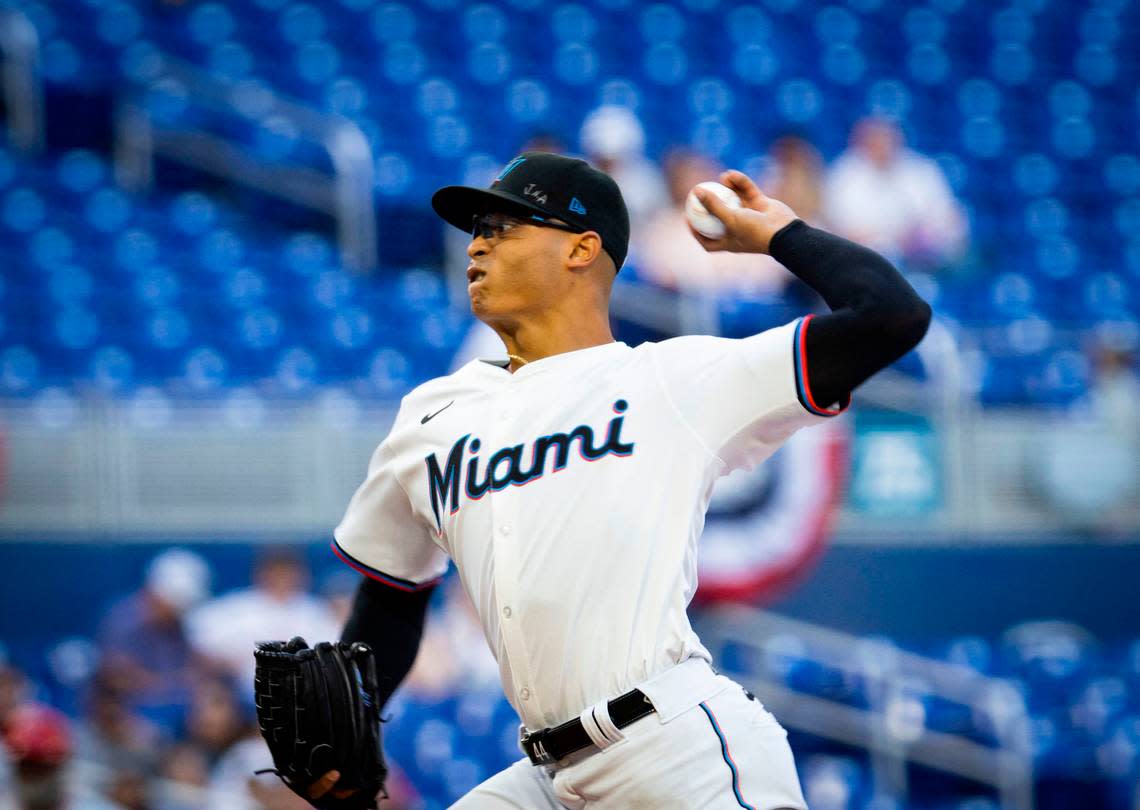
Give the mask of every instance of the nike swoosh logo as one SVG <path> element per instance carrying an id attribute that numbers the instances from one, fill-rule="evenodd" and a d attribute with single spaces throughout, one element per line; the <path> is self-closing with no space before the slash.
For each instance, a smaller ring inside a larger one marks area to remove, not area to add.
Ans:
<path id="1" fill-rule="evenodd" d="M 455 401 L 452 401 L 434 413 L 424 416 L 421 421 L 421 424 L 425 424 L 452 405 Z"/>

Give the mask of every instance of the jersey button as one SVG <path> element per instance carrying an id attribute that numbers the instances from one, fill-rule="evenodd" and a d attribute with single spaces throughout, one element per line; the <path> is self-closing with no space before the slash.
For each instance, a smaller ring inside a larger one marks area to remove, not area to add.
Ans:
<path id="1" fill-rule="evenodd" d="M 509 536 L 511 532 L 511 529 L 509 525 L 502 525 L 499 529 L 501 535 L 505 536 Z"/>
<path id="2" fill-rule="evenodd" d="M 530 695 L 530 690 L 525 687 L 520 690 L 520 696 L 524 701 L 529 699 Z"/>
<path id="3" fill-rule="evenodd" d="M 509 619 L 512 614 L 512 610 L 509 606 L 505 606 L 502 611 L 503 616 Z"/>

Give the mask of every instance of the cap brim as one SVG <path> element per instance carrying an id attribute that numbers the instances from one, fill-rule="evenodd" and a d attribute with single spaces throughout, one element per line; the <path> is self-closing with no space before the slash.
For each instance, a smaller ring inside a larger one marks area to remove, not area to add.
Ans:
<path id="1" fill-rule="evenodd" d="M 436 191 L 430 201 L 435 212 L 449 224 L 465 232 L 471 232 L 475 215 L 493 212 L 528 215 L 534 213 L 546 215 L 544 210 L 513 195 L 501 191 L 463 186 L 447 186 Z"/>

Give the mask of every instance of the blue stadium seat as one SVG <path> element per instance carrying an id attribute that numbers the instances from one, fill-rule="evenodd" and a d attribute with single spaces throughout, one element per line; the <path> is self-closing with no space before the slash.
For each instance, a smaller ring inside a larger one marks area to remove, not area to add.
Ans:
<path id="1" fill-rule="evenodd" d="M 48 289 L 51 299 L 58 305 L 81 305 L 85 303 L 92 297 L 95 287 L 91 274 L 82 268 L 74 265 L 64 265 L 52 269 L 48 278 Z"/>
<path id="2" fill-rule="evenodd" d="M 206 196 L 198 192 L 184 192 L 176 197 L 171 204 L 169 212 L 171 219 L 171 223 L 177 231 L 189 236 L 200 235 L 210 227 L 216 218 L 216 208 L 213 202 Z"/>
<path id="3" fill-rule="evenodd" d="M 48 270 L 65 265 L 71 262 L 75 254 L 75 244 L 71 236 L 65 231 L 57 227 L 49 226 L 37 230 L 32 236 L 28 245 L 28 254 L 35 264 L 43 269 Z"/>
<path id="4" fill-rule="evenodd" d="M 112 233 L 120 231 L 129 224 L 133 213 L 133 206 L 126 194 L 116 188 L 110 187 L 101 187 L 92 192 L 85 207 L 85 216 L 87 224 L 97 231 L 104 233 Z"/>
<path id="5" fill-rule="evenodd" d="M 257 351 L 275 348 L 282 342 L 284 327 L 281 317 L 271 309 L 263 307 L 251 309 L 242 314 L 237 331 L 238 341 L 243 347 Z"/>
<path id="6" fill-rule="evenodd" d="M 119 67 L 125 77 L 131 80 L 140 82 L 154 78 L 160 67 L 160 58 L 159 49 L 152 42 L 140 40 L 125 48 L 117 61 Z"/>
<path id="7" fill-rule="evenodd" d="M 69 41 L 62 38 L 55 38 L 45 44 L 41 52 L 41 71 L 46 80 L 60 84 L 77 83 L 84 83 L 86 65 L 82 52 Z"/>
<path id="8" fill-rule="evenodd" d="M 419 46 L 411 42 L 399 40 L 386 45 L 383 52 L 382 75 L 390 84 L 397 85 L 410 84 L 420 79 L 426 71 L 426 56 Z"/>
<path id="9" fill-rule="evenodd" d="M 66 305 L 57 311 L 54 320 L 53 336 L 58 346 L 68 349 L 86 349 L 92 346 L 99 336 L 101 324 L 95 313 L 81 305 Z"/>
<path id="10" fill-rule="evenodd" d="M 0 226 L 10 231 L 23 233 L 27 233 L 40 226 L 43 222 L 45 214 L 45 206 L 41 195 L 34 190 L 29 188 L 15 187 L 4 195 L 0 212 Z"/>
<path id="11" fill-rule="evenodd" d="M 240 309 L 244 309 L 261 304 L 266 299 L 268 292 L 268 282 L 262 274 L 249 267 L 236 267 L 226 275 L 222 282 L 222 288 L 226 301 L 231 305 Z"/>
<path id="12" fill-rule="evenodd" d="M 136 39 L 142 32 L 144 25 L 143 17 L 133 4 L 123 2 L 113 2 L 99 8 L 97 12 L 95 30 L 98 37 L 109 46 L 121 47 Z"/>
<path id="13" fill-rule="evenodd" d="M 92 192 L 103 184 L 107 177 L 107 170 L 104 161 L 88 150 L 79 149 L 70 151 L 63 155 L 59 161 L 56 172 L 60 185 L 77 194 L 86 194 Z"/>
<path id="14" fill-rule="evenodd" d="M 30 394 L 40 381 L 40 359 L 28 346 L 13 345 L 0 349 L 0 389 L 9 394 Z"/>
<path id="15" fill-rule="evenodd" d="M 256 61 L 250 50 L 240 42 L 224 41 L 215 45 L 211 48 L 207 57 L 207 65 L 212 72 L 233 80 L 246 78 L 254 72 Z"/>
<path id="16" fill-rule="evenodd" d="M 365 83 L 353 77 L 342 74 L 328 82 L 324 95 L 324 103 L 329 110 L 353 119 L 361 117 L 367 108 L 369 95 Z"/>
<path id="17" fill-rule="evenodd" d="M 1116 153 L 1105 161 L 1103 174 L 1105 184 L 1116 193 L 1121 196 L 1134 195 L 1140 192 L 1140 157 L 1131 153 Z"/>
<path id="18" fill-rule="evenodd" d="M 1039 397 L 1042 405 L 1054 405 L 1067 406 L 1072 404 L 1085 394 L 1092 380 L 1091 368 L 1087 356 L 1082 352 L 1066 349 L 1051 353 L 1049 357 L 1037 385 L 1031 388 L 1031 393 Z"/>
<path id="19" fill-rule="evenodd" d="M 202 235 L 198 243 L 197 260 L 203 269 L 215 275 L 225 274 L 240 266 L 246 256 L 246 247 L 241 236 L 227 227 L 212 229 Z"/>
<path id="20" fill-rule="evenodd" d="M 273 379 L 282 393 L 289 395 L 295 395 L 310 392 L 320 381 L 320 362 L 311 351 L 300 347 L 291 347 L 281 352 L 276 361 L 273 370 Z"/>
<path id="21" fill-rule="evenodd" d="M 938 656 L 948 663 L 955 664 L 983 674 L 991 674 L 993 670 L 994 656 L 992 646 L 988 640 L 979 636 L 962 636 L 949 640 Z"/>
<path id="22" fill-rule="evenodd" d="M 112 345 L 97 348 L 90 354 L 89 374 L 96 388 L 108 392 L 116 392 L 128 387 L 132 384 L 135 378 L 135 360 L 127 350 L 119 346 Z"/>
<path id="23" fill-rule="evenodd" d="M 217 2 L 209 2 L 195 5 L 186 18 L 186 29 L 194 42 L 201 46 L 208 46 L 227 39 L 235 33 L 236 25 L 233 16 L 227 5 Z"/>
<path id="24" fill-rule="evenodd" d="M 297 76 L 305 83 L 315 87 L 324 85 L 336 76 L 341 68 L 343 61 L 340 51 L 336 46 L 324 41 L 313 39 L 300 44 L 296 51 L 293 66 Z M 306 95 L 311 94 L 309 88 L 300 88 L 299 92 Z"/>
<path id="25" fill-rule="evenodd" d="M 116 237 L 113 252 L 116 263 L 123 269 L 129 272 L 135 272 L 151 266 L 159 256 L 159 243 L 153 234 L 146 230 L 139 228 L 132 228 Z"/>
<path id="26" fill-rule="evenodd" d="M 223 355 L 210 346 L 202 345 L 193 348 L 185 353 L 181 368 L 181 383 L 189 394 L 217 394 L 229 381 L 229 364 Z"/>
<path id="27" fill-rule="evenodd" d="M 282 38 L 293 45 L 298 45 L 323 38 L 327 29 L 325 17 L 319 8 L 307 3 L 291 3 L 282 10 L 279 15 L 279 32 Z"/>
<path id="28" fill-rule="evenodd" d="M 192 327 L 190 321 L 183 312 L 177 309 L 165 308 L 156 311 L 146 318 L 145 324 L 147 344 L 155 349 L 162 351 L 180 350 L 187 346 L 192 336 Z"/>
<path id="29" fill-rule="evenodd" d="M 1082 254 L 1079 246 L 1070 239 L 1064 236 L 1050 236 L 1038 242 L 1035 252 L 1035 261 L 1033 267 L 1044 276 L 1053 279 L 1065 279 L 1070 278 L 1080 271 Z"/>
<path id="30" fill-rule="evenodd" d="M 821 56 L 820 69 L 823 75 L 835 84 L 847 86 L 858 83 L 866 74 L 867 66 L 867 59 L 865 53 L 854 44 L 842 42 L 829 45 Z"/>
<path id="31" fill-rule="evenodd" d="M 1012 272 L 1006 272 L 994 279 L 991 289 L 991 303 L 994 314 L 1000 319 L 1010 319 L 1026 316 L 1035 310 L 1039 293 L 1038 288 L 1028 276 Z"/>
<path id="32" fill-rule="evenodd" d="M 334 249 L 327 239 L 312 233 L 297 233 L 283 241 L 282 258 L 286 269 L 300 276 L 308 276 L 337 263 Z"/>
<path id="33" fill-rule="evenodd" d="M 177 275 L 168 268 L 152 264 L 135 278 L 132 288 L 138 301 L 145 306 L 157 308 L 171 305 L 177 300 L 182 287 L 182 283 Z"/>
<path id="34" fill-rule="evenodd" d="M 371 29 L 378 42 L 409 41 L 415 35 L 417 28 L 416 14 L 406 5 L 400 3 L 387 2 L 379 4 L 371 14 Z"/>
<path id="35" fill-rule="evenodd" d="M 382 396 L 390 396 L 406 390 L 411 379 L 412 369 L 412 364 L 406 354 L 392 348 L 383 348 L 376 351 L 368 367 L 368 379 L 373 391 Z"/>
<path id="36" fill-rule="evenodd" d="M 847 671 L 815 661 L 804 660 L 797 663 L 786 676 L 785 681 L 788 686 L 796 691 L 861 708 L 868 706 L 868 697 L 863 684 Z"/>

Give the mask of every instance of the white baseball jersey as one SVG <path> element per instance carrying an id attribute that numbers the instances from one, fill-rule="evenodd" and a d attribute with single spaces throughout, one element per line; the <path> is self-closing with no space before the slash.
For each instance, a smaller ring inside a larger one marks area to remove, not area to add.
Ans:
<path id="1" fill-rule="evenodd" d="M 816 407 L 808 393 L 803 360 L 804 319 L 742 340 L 693 335 L 632 348 L 619 341 L 529 362 L 512 374 L 501 365 L 475 359 L 451 375 L 422 384 L 405 397 L 389 435 L 374 452 L 367 475 L 335 532 L 335 551 L 358 570 L 400 588 L 413 589 L 438 580 L 452 559 L 477 611 L 500 670 L 504 691 L 527 727 L 535 730 L 564 722 L 600 700 L 615 697 L 690 657 L 710 658 L 690 626 L 685 610 L 697 586 L 697 544 L 714 480 L 736 468 L 751 467 L 767 458 L 797 429 L 839 412 Z"/>

